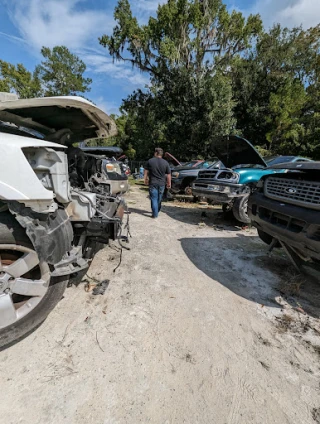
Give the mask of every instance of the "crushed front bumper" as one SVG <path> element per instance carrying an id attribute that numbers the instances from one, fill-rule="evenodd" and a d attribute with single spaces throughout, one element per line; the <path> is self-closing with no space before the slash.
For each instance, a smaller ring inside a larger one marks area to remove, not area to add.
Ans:
<path id="1" fill-rule="evenodd" d="M 110 193 L 113 195 L 122 194 L 126 193 L 129 189 L 129 184 L 127 179 L 122 179 L 124 180 L 110 180 Z"/>
<path id="2" fill-rule="evenodd" d="M 299 252 L 302 257 L 320 260 L 320 215 L 318 211 L 305 208 L 273 200 L 266 197 L 263 193 L 255 192 L 250 196 L 248 206 L 248 213 L 252 221 L 254 226 L 278 240 L 284 243 Z"/>
<path id="3" fill-rule="evenodd" d="M 244 195 L 245 187 L 243 184 L 236 184 L 214 181 L 216 180 L 204 180 L 198 179 L 193 183 L 192 188 L 193 195 L 199 197 L 205 197 L 217 203 L 222 204 L 227 203 L 225 204 L 231 203 L 234 198 Z"/>

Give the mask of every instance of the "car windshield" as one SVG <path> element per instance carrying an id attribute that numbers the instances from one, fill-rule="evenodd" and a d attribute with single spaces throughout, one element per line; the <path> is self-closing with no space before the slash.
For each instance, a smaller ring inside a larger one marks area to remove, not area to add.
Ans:
<path id="1" fill-rule="evenodd" d="M 218 160 L 212 160 L 214 161 L 210 161 L 206 162 L 211 164 L 206 168 L 210 169 L 219 168 L 222 166 L 222 162 L 221 162 Z"/>
<path id="2" fill-rule="evenodd" d="M 269 167 L 275 165 L 279 164 L 284 163 L 292 162 L 295 157 L 296 156 L 276 156 L 278 157 L 272 156 L 274 157 L 268 157 L 264 159 Z"/>
<path id="3" fill-rule="evenodd" d="M 19 127 L 13 124 L 5 123 L 7 122 L 0 121 L 0 132 L 5 133 L 16 135 L 24 136 L 25 137 L 27 136 L 33 138 L 43 139 L 44 137 L 42 134 L 37 131 L 27 128 L 21 126 Z"/>
<path id="4" fill-rule="evenodd" d="M 202 164 L 200 163 L 198 164 L 199 161 L 198 160 L 195 160 L 188 162 L 184 164 L 183 163 L 183 167 L 194 167 L 194 165 L 199 164 L 195 167 L 199 167 L 198 166 Z"/>

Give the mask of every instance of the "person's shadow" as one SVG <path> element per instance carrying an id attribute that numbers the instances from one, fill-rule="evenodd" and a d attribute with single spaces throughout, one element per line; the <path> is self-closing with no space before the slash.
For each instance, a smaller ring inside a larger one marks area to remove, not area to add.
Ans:
<path id="1" fill-rule="evenodd" d="M 152 213 L 151 211 L 141 210 L 143 209 L 138 209 L 130 207 L 129 210 L 130 213 L 135 213 L 150 218 L 152 217 Z"/>

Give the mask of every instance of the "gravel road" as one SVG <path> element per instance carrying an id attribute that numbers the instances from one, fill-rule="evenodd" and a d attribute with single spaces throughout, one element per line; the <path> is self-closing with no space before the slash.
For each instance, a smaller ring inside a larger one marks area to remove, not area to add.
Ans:
<path id="1" fill-rule="evenodd" d="M 309 424 L 320 423 L 320 286 L 310 278 L 295 277 L 287 259 L 277 252 L 268 257 L 265 245 L 258 239 L 255 230 L 243 230 L 221 219 L 217 210 L 179 203 L 166 203 L 158 220 L 150 219 L 149 204 L 144 190 L 135 185 L 128 197 L 131 214 L 131 250 L 123 252 L 122 265 L 113 273 L 119 261 L 119 251 L 107 247 L 97 255 L 89 271 L 90 277 L 100 280 L 111 279 L 104 295 L 95 296 L 81 285 L 67 289 L 65 296 L 43 324 L 31 335 L 15 345 L 1 352 L 1 391 L 0 422 L 4 424 L 92 424 L 157 423 L 246 424 Z"/>

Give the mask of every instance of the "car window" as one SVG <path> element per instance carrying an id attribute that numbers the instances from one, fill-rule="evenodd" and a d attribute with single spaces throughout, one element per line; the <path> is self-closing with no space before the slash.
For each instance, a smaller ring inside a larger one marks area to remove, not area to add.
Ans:
<path id="1" fill-rule="evenodd" d="M 194 168 L 192 169 L 202 169 L 205 162 L 200 162 L 192 167 Z"/>
<path id="2" fill-rule="evenodd" d="M 183 163 L 183 167 L 188 168 L 188 167 L 192 167 L 196 162 L 197 161 L 190 161 L 192 162 L 188 162 L 184 164 Z"/>
<path id="3" fill-rule="evenodd" d="M 215 163 L 216 165 L 217 161 L 212 161 L 208 160 L 210 161 L 205 161 L 203 164 L 203 168 L 211 168 Z"/>
<path id="4" fill-rule="evenodd" d="M 279 157 L 268 159 L 267 158 L 266 162 L 269 167 L 278 164 L 291 162 L 293 161 L 295 157 L 293 156 L 277 156 Z"/>

